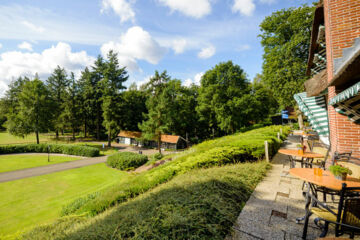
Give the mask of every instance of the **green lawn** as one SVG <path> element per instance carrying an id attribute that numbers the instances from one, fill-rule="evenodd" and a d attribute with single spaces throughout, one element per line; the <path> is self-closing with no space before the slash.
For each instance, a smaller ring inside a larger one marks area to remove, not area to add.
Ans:
<path id="1" fill-rule="evenodd" d="M 46 175 L 18 180 L 4 183 L 0 183 L 0 240 L 2 235 L 11 234 L 17 231 L 26 229 L 33 226 L 51 221 L 59 217 L 62 206 L 82 196 L 102 190 L 102 189 L 120 182 L 130 176 L 128 173 L 109 168 L 103 163 L 85 167 Z"/>
<path id="2" fill-rule="evenodd" d="M 36 143 L 36 139 L 35 134 L 28 135 L 28 136 L 24 138 L 18 137 L 12 135 L 7 132 L 0 132 L 0 144 L 8 144 L 27 143 Z M 50 140 L 48 135 L 42 135 L 41 133 L 40 138 L 40 140 L 41 142 L 48 141 Z"/>
<path id="3" fill-rule="evenodd" d="M 50 154 L 50 162 L 48 162 L 48 156 L 46 155 L 20 155 L 17 154 L 13 155 L 0 155 L 0 173 L 5 172 L 28 168 L 36 167 L 41 166 L 53 164 L 72 161 L 80 159 L 82 159 L 78 157 L 62 156 L 51 156 Z"/>

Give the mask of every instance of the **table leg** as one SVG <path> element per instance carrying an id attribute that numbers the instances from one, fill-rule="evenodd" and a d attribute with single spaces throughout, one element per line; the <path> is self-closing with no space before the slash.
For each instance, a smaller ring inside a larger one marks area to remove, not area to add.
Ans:
<path id="1" fill-rule="evenodd" d="M 307 231 L 308 227 L 309 217 L 311 216 L 311 212 L 310 212 L 309 208 L 311 201 L 310 193 L 311 189 L 311 186 L 308 182 L 307 184 L 306 200 L 305 209 L 304 226 L 303 230 L 302 239 L 306 239 L 307 235 Z"/>

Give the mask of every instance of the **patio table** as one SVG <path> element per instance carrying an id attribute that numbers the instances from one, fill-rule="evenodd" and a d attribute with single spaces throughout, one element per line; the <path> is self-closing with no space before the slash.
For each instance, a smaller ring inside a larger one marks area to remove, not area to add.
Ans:
<path id="1" fill-rule="evenodd" d="M 322 154 L 311 152 L 299 152 L 298 150 L 294 149 L 279 149 L 279 151 L 278 152 L 289 156 L 290 166 L 292 168 L 296 167 L 295 166 L 295 161 L 293 157 L 300 157 L 301 159 L 301 166 L 305 165 L 306 166 L 313 161 L 314 158 L 322 158 L 326 157 Z"/>
<path id="2" fill-rule="evenodd" d="M 295 219 L 297 223 L 305 219 L 305 226 L 303 232 L 302 238 L 306 240 L 308 220 L 307 216 L 312 213 L 310 213 L 309 208 L 311 201 L 313 197 L 317 198 L 317 196 L 314 185 L 320 186 L 329 189 L 336 191 L 340 191 L 342 188 L 342 184 L 345 183 L 349 187 L 360 187 L 360 179 L 354 178 L 348 176 L 346 181 L 342 181 L 335 178 L 331 172 L 327 171 L 322 171 L 322 176 L 316 175 L 314 173 L 314 169 L 308 168 L 292 168 L 289 172 L 291 175 L 305 181 L 307 186 L 305 198 L 306 200 L 305 209 L 305 217 Z M 314 201 L 313 205 L 316 203 Z"/>

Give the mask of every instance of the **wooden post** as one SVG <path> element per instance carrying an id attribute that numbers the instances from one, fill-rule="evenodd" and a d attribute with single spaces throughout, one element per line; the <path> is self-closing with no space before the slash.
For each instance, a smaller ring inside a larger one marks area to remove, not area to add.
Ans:
<path id="1" fill-rule="evenodd" d="M 280 142 L 280 133 L 278 131 L 277 136 L 277 137 Z"/>
<path id="2" fill-rule="evenodd" d="M 283 132 L 281 127 L 280 130 L 281 135 Z"/>
<path id="3" fill-rule="evenodd" d="M 266 161 L 269 162 L 270 162 L 269 156 L 268 143 L 269 142 L 265 141 L 265 153 Z"/>

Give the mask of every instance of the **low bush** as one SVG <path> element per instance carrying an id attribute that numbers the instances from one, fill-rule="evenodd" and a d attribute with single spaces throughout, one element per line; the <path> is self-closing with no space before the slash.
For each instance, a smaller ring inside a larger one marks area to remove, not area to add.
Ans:
<path id="1" fill-rule="evenodd" d="M 157 153 L 152 156 L 154 160 L 157 160 L 155 161 L 162 159 L 163 158 L 163 154 L 159 153 Z"/>
<path id="2" fill-rule="evenodd" d="M 130 178 L 125 182 L 112 186 L 105 190 L 97 197 L 85 203 L 77 209 L 68 214 L 81 214 L 86 213 L 93 216 L 105 210 L 114 205 L 125 201 L 149 190 L 160 184 L 170 180 L 175 176 L 189 171 L 193 169 L 223 165 L 247 161 L 252 161 L 263 158 L 265 153 L 264 144 L 265 140 L 269 142 L 270 149 L 269 151 L 271 155 L 275 154 L 281 143 L 277 138 L 277 132 L 283 129 L 281 139 L 285 139 L 289 131 L 289 127 L 275 126 L 261 128 L 257 129 L 204 142 L 195 146 L 188 150 L 178 154 L 170 156 L 173 160 L 165 164 L 142 173 Z M 163 159 L 167 159 L 166 155 Z"/>
<path id="3" fill-rule="evenodd" d="M 92 157 L 99 156 L 99 149 L 92 147 L 76 145 L 64 144 L 20 144 L 16 145 L 6 145 L 0 146 L 0 154 L 26 153 L 59 153 L 63 154 L 81 156 Z"/>
<path id="4" fill-rule="evenodd" d="M 263 162 L 238 164 L 230 166 L 195 170 L 176 177 L 172 180 L 134 199 L 119 205 L 101 215 L 88 219 L 81 219 L 77 216 L 59 220 L 53 224 L 39 227 L 24 235 L 22 239 L 153 239 L 224 239 L 231 231 L 233 224 L 258 182 L 262 179 L 269 165 Z"/>
<path id="5" fill-rule="evenodd" d="M 111 155 L 107 158 L 107 165 L 120 170 L 131 170 L 140 166 L 144 164 L 148 161 L 148 157 L 145 155 L 135 153 L 131 152 L 122 152 Z"/>
<path id="6" fill-rule="evenodd" d="M 61 212 L 60 215 L 63 216 L 69 215 L 71 213 L 78 209 L 78 208 L 91 200 L 96 198 L 99 194 L 99 192 L 94 192 L 96 193 L 89 194 L 85 197 L 79 198 L 67 205 L 63 207 Z"/>

